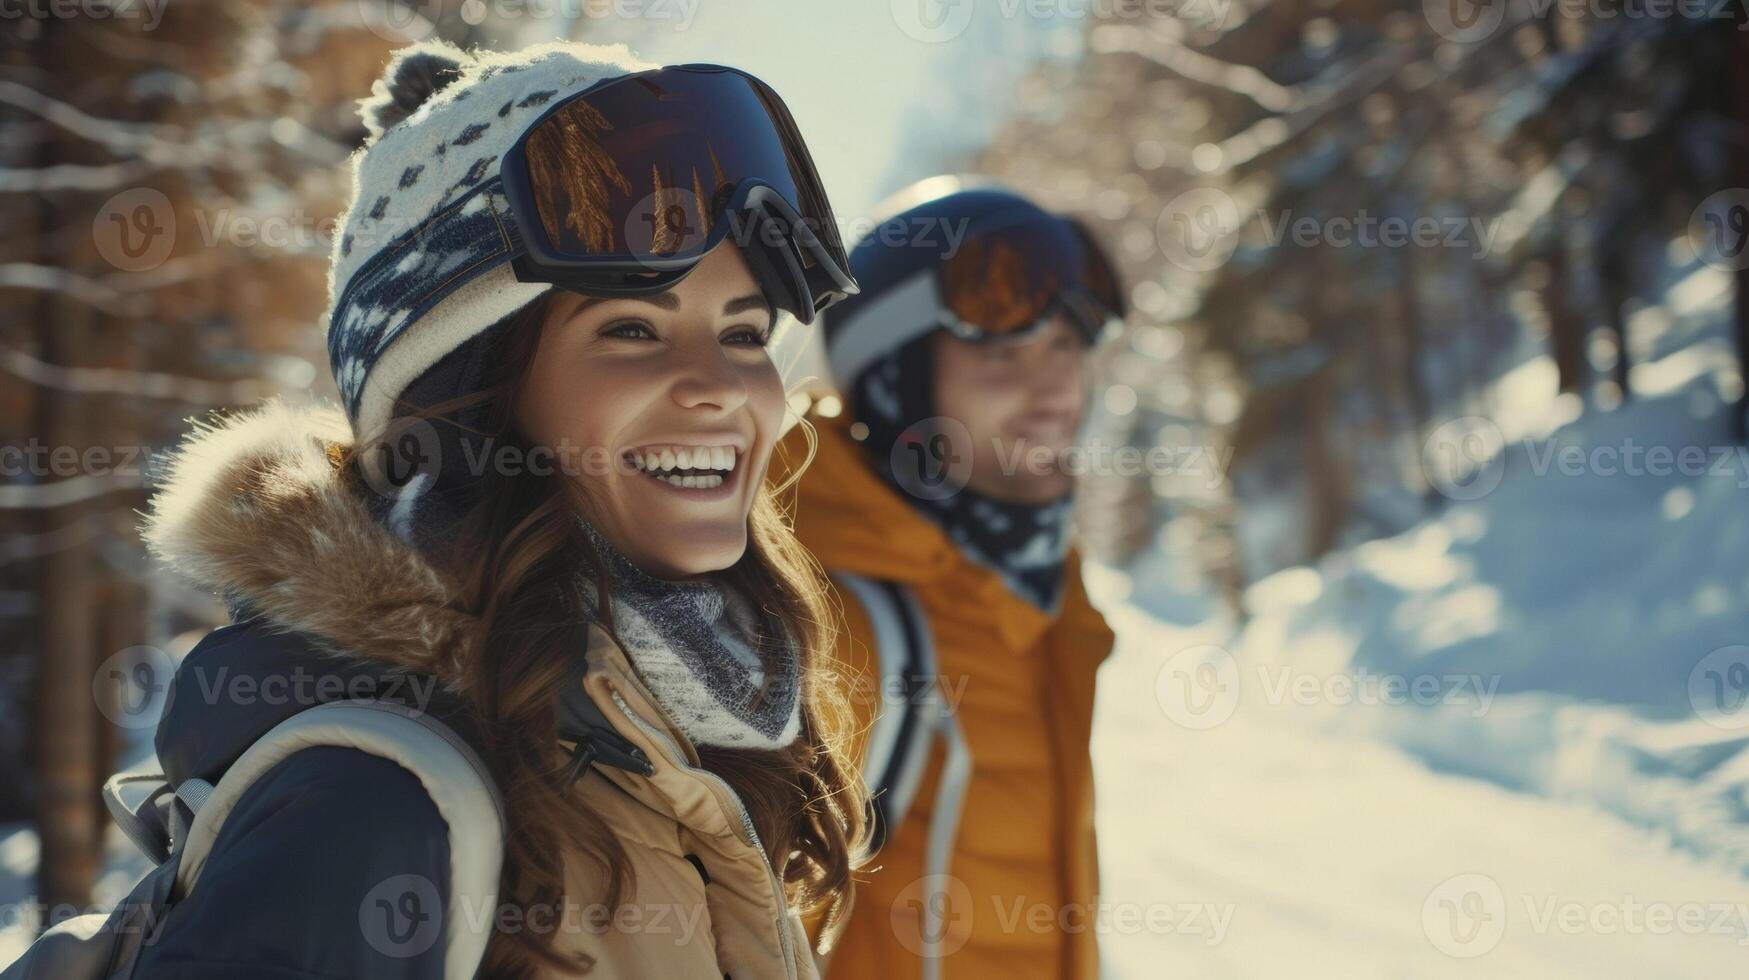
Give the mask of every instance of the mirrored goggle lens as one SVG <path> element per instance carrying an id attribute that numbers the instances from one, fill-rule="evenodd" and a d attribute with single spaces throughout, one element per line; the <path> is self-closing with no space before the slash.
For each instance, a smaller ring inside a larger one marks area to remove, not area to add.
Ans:
<path id="1" fill-rule="evenodd" d="M 1032 330 L 1050 313 L 1062 309 L 1089 338 L 1117 311 L 1115 282 L 1101 255 L 1069 222 L 1054 219 L 1015 226 L 968 238 L 953 257 L 939 265 L 938 279 L 942 301 L 957 319 L 993 338 Z M 1075 296 L 1076 303 L 1061 302 L 1067 296 Z"/>
<path id="2" fill-rule="evenodd" d="M 837 242 L 835 225 L 810 160 L 785 106 L 768 87 L 739 73 L 718 69 L 669 68 L 627 77 L 573 99 L 553 112 L 527 135 L 523 152 L 539 228 L 547 249 L 563 260 L 698 256 L 719 238 L 724 208 L 743 181 L 756 177 L 784 197 L 808 226 Z"/>

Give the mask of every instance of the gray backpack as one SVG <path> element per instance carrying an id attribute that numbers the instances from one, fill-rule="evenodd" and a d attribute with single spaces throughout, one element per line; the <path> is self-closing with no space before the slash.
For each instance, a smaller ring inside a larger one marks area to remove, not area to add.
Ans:
<path id="1" fill-rule="evenodd" d="M 216 785 L 195 778 L 171 788 L 160 774 L 118 774 L 105 785 L 104 798 L 120 828 L 157 863 L 113 911 L 68 918 L 44 932 L 15 963 L 0 974 L 0 980 L 117 980 L 133 976 L 141 950 L 154 941 L 176 902 L 196 888 L 207 857 L 228 815 L 253 781 L 295 752 L 314 746 L 347 746 L 395 761 L 419 778 L 450 829 L 451 894 L 465 900 L 447 902 L 446 914 L 456 919 L 466 907 L 491 908 L 496 903 L 505 834 L 503 803 L 481 759 L 452 729 L 424 713 L 393 701 L 351 700 L 326 703 L 289 717 L 255 741 L 227 770 Z M 476 975 L 489 935 L 484 931 L 460 927 L 445 928 L 445 980 L 468 980 Z M 137 804 L 126 801 L 144 786 L 146 794 Z"/>

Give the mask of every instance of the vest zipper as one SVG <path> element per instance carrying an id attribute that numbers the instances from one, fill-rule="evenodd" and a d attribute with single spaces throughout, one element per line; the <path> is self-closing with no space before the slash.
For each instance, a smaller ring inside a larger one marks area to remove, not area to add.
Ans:
<path id="1" fill-rule="evenodd" d="M 680 768 L 702 777 L 720 786 L 732 801 L 744 827 L 765 868 L 779 908 L 779 916 L 776 924 L 788 977 L 795 978 L 799 976 L 792 948 L 787 919 L 787 904 L 777 872 L 770 866 L 763 844 L 746 806 L 725 780 L 708 770 L 690 765 L 678 745 L 668 734 L 645 721 L 623 698 L 618 690 L 610 689 L 611 695 L 617 707 L 634 725 L 667 748 L 674 763 Z"/>

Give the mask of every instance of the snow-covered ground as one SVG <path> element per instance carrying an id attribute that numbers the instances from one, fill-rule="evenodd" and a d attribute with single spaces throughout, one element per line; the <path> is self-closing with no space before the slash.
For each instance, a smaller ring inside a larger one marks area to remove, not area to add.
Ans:
<path id="1" fill-rule="evenodd" d="M 1263 709 L 1248 699 L 1212 728 L 1192 728 L 1222 714 L 1187 716 L 1183 696 L 1172 689 L 1187 659 L 1209 651 L 1207 633 L 1164 625 L 1132 607 L 1119 606 L 1110 615 L 1121 642 L 1101 677 L 1095 741 L 1106 928 L 1101 938 L 1107 976 L 1121 980 L 1317 977 L 1366 978 L 1735 977 L 1749 964 L 1749 884 L 1736 870 L 1673 846 L 1668 837 L 1592 806 L 1432 769 L 1412 754 L 1369 734 L 1331 731 L 1294 716 L 1297 708 Z"/>
<path id="2" fill-rule="evenodd" d="M 1091 581 L 1121 640 L 1102 676 L 1095 745 L 1106 895 L 1114 910 L 1163 904 L 1182 911 L 1166 928 L 1110 932 L 1104 942 L 1111 977 L 1740 976 L 1749 964 L 1749 453 L 1733 443 L 1724 407 L 1741 386 L 1722 327 L 1729 277 L 1712 268 L 1674 270 L 1664 303 L 1641 312 L 1635 333 L 1649 340 L 1631 379 L 1636 400 L 1607 412 L 1556 395 L 1548 361 L 1532 356 L 1498 381 L 1484 414 L 1429 440 L 1432 454 L 1454 448 L 1470 456 L 1445 509 L 1409 531 L 1270 576 L 1247 593 L 1252 616 L 1244 625 L 1166 623 L 1183 604 L 1162 557 L 1124 573 L 1095 569 Z"/>

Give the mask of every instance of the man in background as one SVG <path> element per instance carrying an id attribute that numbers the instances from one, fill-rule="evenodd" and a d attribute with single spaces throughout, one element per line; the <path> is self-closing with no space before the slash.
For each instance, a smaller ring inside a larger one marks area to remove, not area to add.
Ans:
<path id="1" fill-rule="evenodd" d="M 812 415 L 818 451 L 799 483 L 795 529 L 832 576 L 846 616 L 837 654 L 848 667 L 854 718 L 844 720 L 875 798 L 878 857 L 860 879 L 852 912 L 813 924 L 832 948 L 822 959 L 830 980 L 955 978 L 1094 980 L 1098 971 L 1093 919 L 1098 887 L 1089 742 L 1096 672 L 1114 637 L 1086 597 L 1071 536 L 1074 480 L 1060 463 L 1081 429 L 1090 396 L 1089 352 L 1125 309 L 1111 265 L 1084 228 L 1001 188 L 935 177 L 898 196 L 904 203 L 854 247 L 850 262 L 863 291 L 830 311 L 825 324 L 827 355 L 846 410 Z M 792 469 L 809 457 L 808 433 L 798 426 L 777 454 Z"/>

